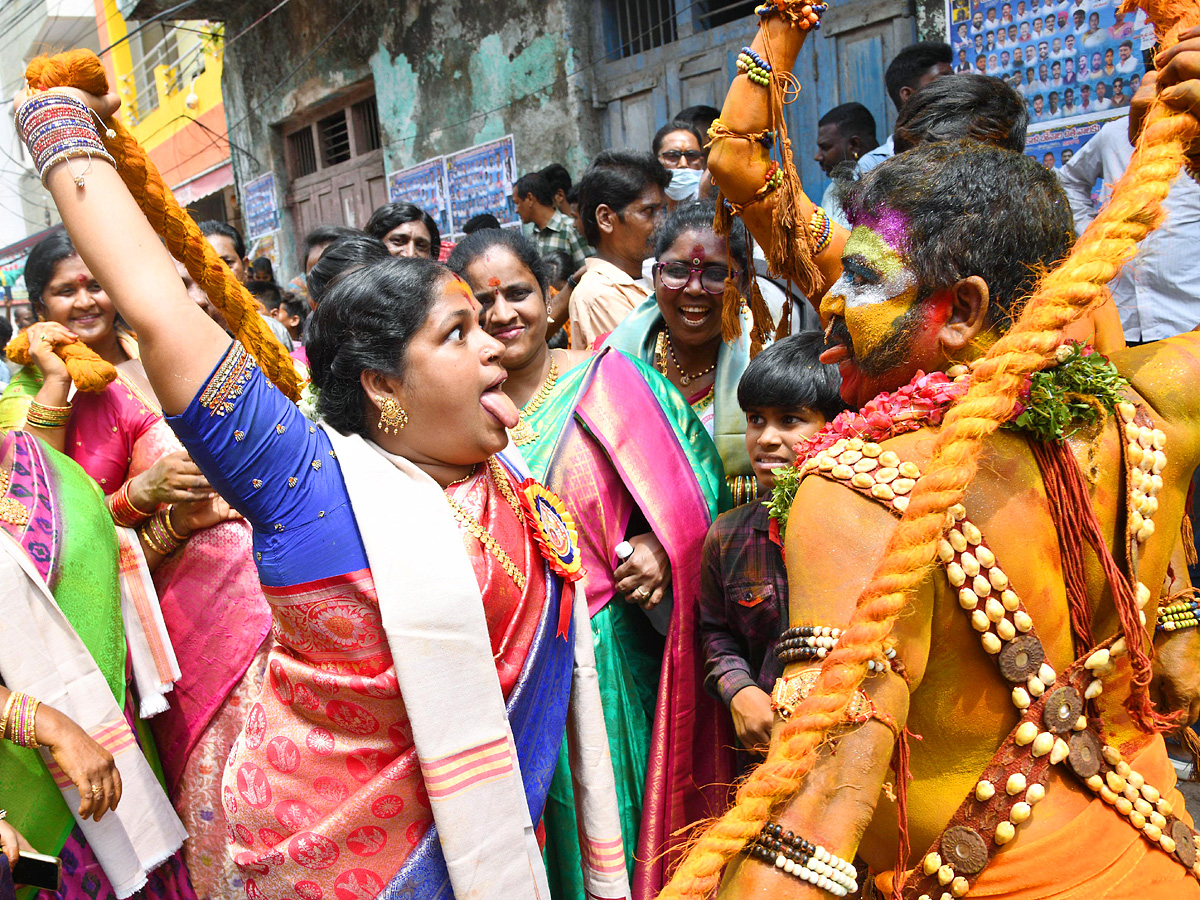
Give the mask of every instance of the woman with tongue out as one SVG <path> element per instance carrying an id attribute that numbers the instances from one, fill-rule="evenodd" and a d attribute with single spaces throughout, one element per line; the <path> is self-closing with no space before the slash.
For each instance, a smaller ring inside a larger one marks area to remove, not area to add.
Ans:
<path id="1" fill-rule="evenodd" d="M 718 803 L 733 773 L 732 758 L 718 752 L 732 744 L 716 727 L 724 719 L 699 688 L 701 655 L 693 622 L 698 597 L 701 547 L 708 527 L 724 497 L 719 458 L 703 426 L 673 386 L 649 366 L 613 349 L 596 352 L 550 350 L 547 345 L 546 275 L 535 248 L 525 237 L 508 231 L 488 230 L 473 234 L 456 247 L 447 264 L 468 281 L 479 304 L 482 328 L 504 345 L 505 391 L 522 410 L 511 437 L 534 475 L 561 496 L 576 518 L 586 570 L 582 583 L 587 597 L 610 750 L 622 811 L 623 864 L 640 896 L 647 896 L 666 835 L 706 813 L 690 784 L 718 785 L 711 794 Z M 547 859 L 552 896 L 557 899 L 584 897 L 571 768 L 564 745 L 545 814 Z M 670 767 L 665 749 L 682 745 L 691 749 L 682 769 Z M 668 776 L 687 770 L 688 785 L 668 784 Z M 666 651 L 651 622 L 667 633 Z M 651 612 L 650 621 L 634 604 Z"/>
<path id="2" fill-rule="evenodd" d="M 741 338 L 729 345 L 722 341 L 722 297 L 728 275 L 743 293 L 747 282 L 747 242 L 745 229 L 736 222 L 727 237 L 718 237 L 712 227 L 716 206 L 713 201 L 700 201 L 676 208 L 665 220 L 656 239 L 656 264 L 654 268 L 654 294 L 628 315 L 604 342 L 637 357 L 663 374 L 687 399 L 717 446 L 735 506 L 753 500 L 757 487 L 744 442 L 746 420 L 736 398 L 737 385 L 750 360 L 749 326 L 743 326 Z"/>
<path id="3" fill-rule="evenodd" d="M 225 768 L 222 797 L 236 861 L 253 900 L 390 895 L 424 898 L 548 896 L 547 880 L 535 830 L 565 733 L 581 784 L 578 821 L 589 846 L 620 847 L 618 812 L 602 722 L 586 609 L 572 588 L 581 571 L 574 523 L 560 500 L 535 482 L 520 480 L 498 457 L 519 414 L 503 391 L 502 345 L 479 327 L 477 303 L 465 284 L 444 267 L 427 259 L 386 259 L 345 274 L 325 294 L 310 323 L 308 351 L 321 421 L 313 424 L 268 379 L 253 357 L 190 300 L 171 259 L 113 166 L 94 157 L 81 191 L 67 165 L 49 165 L 43 174 L 81 257 L 139 337 L 145 371 L 171 426 L 214 489 L 240 511 L 253 527 L 254 559 L 272 613 L 274 638 L 265 680 Z M 627 896 L 626 874 L 592 853 L 582 867 L 586 889 L 597 896 Z M 71 92 L 106 117 L 115 111 L 117 99 Z M 223 311 L 231 321 L 252 314 L 234 297 Z M 274 367 L 286 359 L 269 343 L 255 350 Z M 130 246 L 138 249 L 138 266 L 124 264 Z"/>

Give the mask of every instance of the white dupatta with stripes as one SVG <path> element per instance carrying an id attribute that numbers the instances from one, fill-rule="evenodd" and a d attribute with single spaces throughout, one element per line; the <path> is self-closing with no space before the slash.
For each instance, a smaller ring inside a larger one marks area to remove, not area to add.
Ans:
<path id="1" fill-rule="evenodd" d="M 482 597 L 459 530 L 440 486 L 417 467 L 356 435 L 346 436 L 322 424 L 335 450 L 370 565 L 384 625 L 456 900 L 549 900 L 547 876 L 529 810 L 487 629 Z M 580 590 L 575 596 L 576 656 L 568 724 L 573 770 L 581 805 L 580 826 L 591 837 L 584 842 L 584 878 L 592 897 L 628 898 L 614 780 L 600 703 L 586 604 Z M 612 867 L 613 840 L 622 864 Z"/>
<path id="2" fill-rule="evenodd" d="M 66 715 L 113 754 L 124 787 L 118 810 L 107 812 L 99 822 L 80 820 L 76 812 L 80 803 L 79 793 L 43 748 L 40 753 L 118 898 L 127 898 L 145 886 L 149 872 L 173 856 L 188 835 L 142 753 L 104 677 L 21 547 L 5 532 L 0 529 L 0 671 L 9 690 L 24 692 Z"/>

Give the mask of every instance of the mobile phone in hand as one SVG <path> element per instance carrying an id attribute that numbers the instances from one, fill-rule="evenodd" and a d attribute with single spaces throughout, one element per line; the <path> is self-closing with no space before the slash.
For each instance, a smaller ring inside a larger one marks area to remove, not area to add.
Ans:
<path id="1" fill-rule="evenodd" d="M 51 891 L 58 891 L 61 887 L 61 874 L 62 862 L 60 858 L 27 851 L 22 851 L 12 871 L 14 883 L 19 886 L 28 886 Z"/>

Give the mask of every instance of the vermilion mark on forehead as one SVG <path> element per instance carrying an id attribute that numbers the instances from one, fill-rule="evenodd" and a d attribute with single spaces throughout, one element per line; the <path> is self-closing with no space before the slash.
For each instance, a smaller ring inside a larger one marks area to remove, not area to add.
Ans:
<path id="1" fill-rule="evenodd" d="M 481 304 L 475 298 L 468 284 L 460 276 L 454 276 L 452 280 L 453 286 L 459 289 L 462 297 L 466 300 L 473 311 L 476 311 L 481 308 Z"/>
<path id="2" fill-rule="evenodd" d="M 488 279 L 488 286 L 494 289 L 500 287 L 502 282 L 498 277 L 493 276 Z"/>
<path id="3" fill-rule="evenodd" d="M 705 261 L 706 257 L 706 253 L 704 248 L 700 243 L 693 246 L 691 253 L 694 265 L 699 265 Z"/>
<path id="4" fill-rule="evenodd" d="M 83 274 L 78 274 L 76 278 L 77 283 L 81 285 L 86 285 L 90 280 L 90 276 Z"/>

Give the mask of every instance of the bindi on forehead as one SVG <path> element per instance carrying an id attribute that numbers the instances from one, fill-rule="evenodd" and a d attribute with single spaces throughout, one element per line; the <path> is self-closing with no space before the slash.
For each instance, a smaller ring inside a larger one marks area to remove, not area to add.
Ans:
<path id="1" fill-rule="evenodd" d="M 493 289 L 501 287 L 502 282 L 498 277 L 493 276 L 488 279 L 488 286 Z"/>
<path id="2" fill-rule="evenodd" d="M 89 283 L 90 279 L 88 275 L 80 273 L 76 276 L 75 281 L 80 285 L 85 285 Z"/>
<path id="3" fill-rule="evenodd" d="M 694 265 L 701 265 L 706 259 L 706 251 L 702 244 L 695 244 L 691 251 L 692 260 Z"/>

